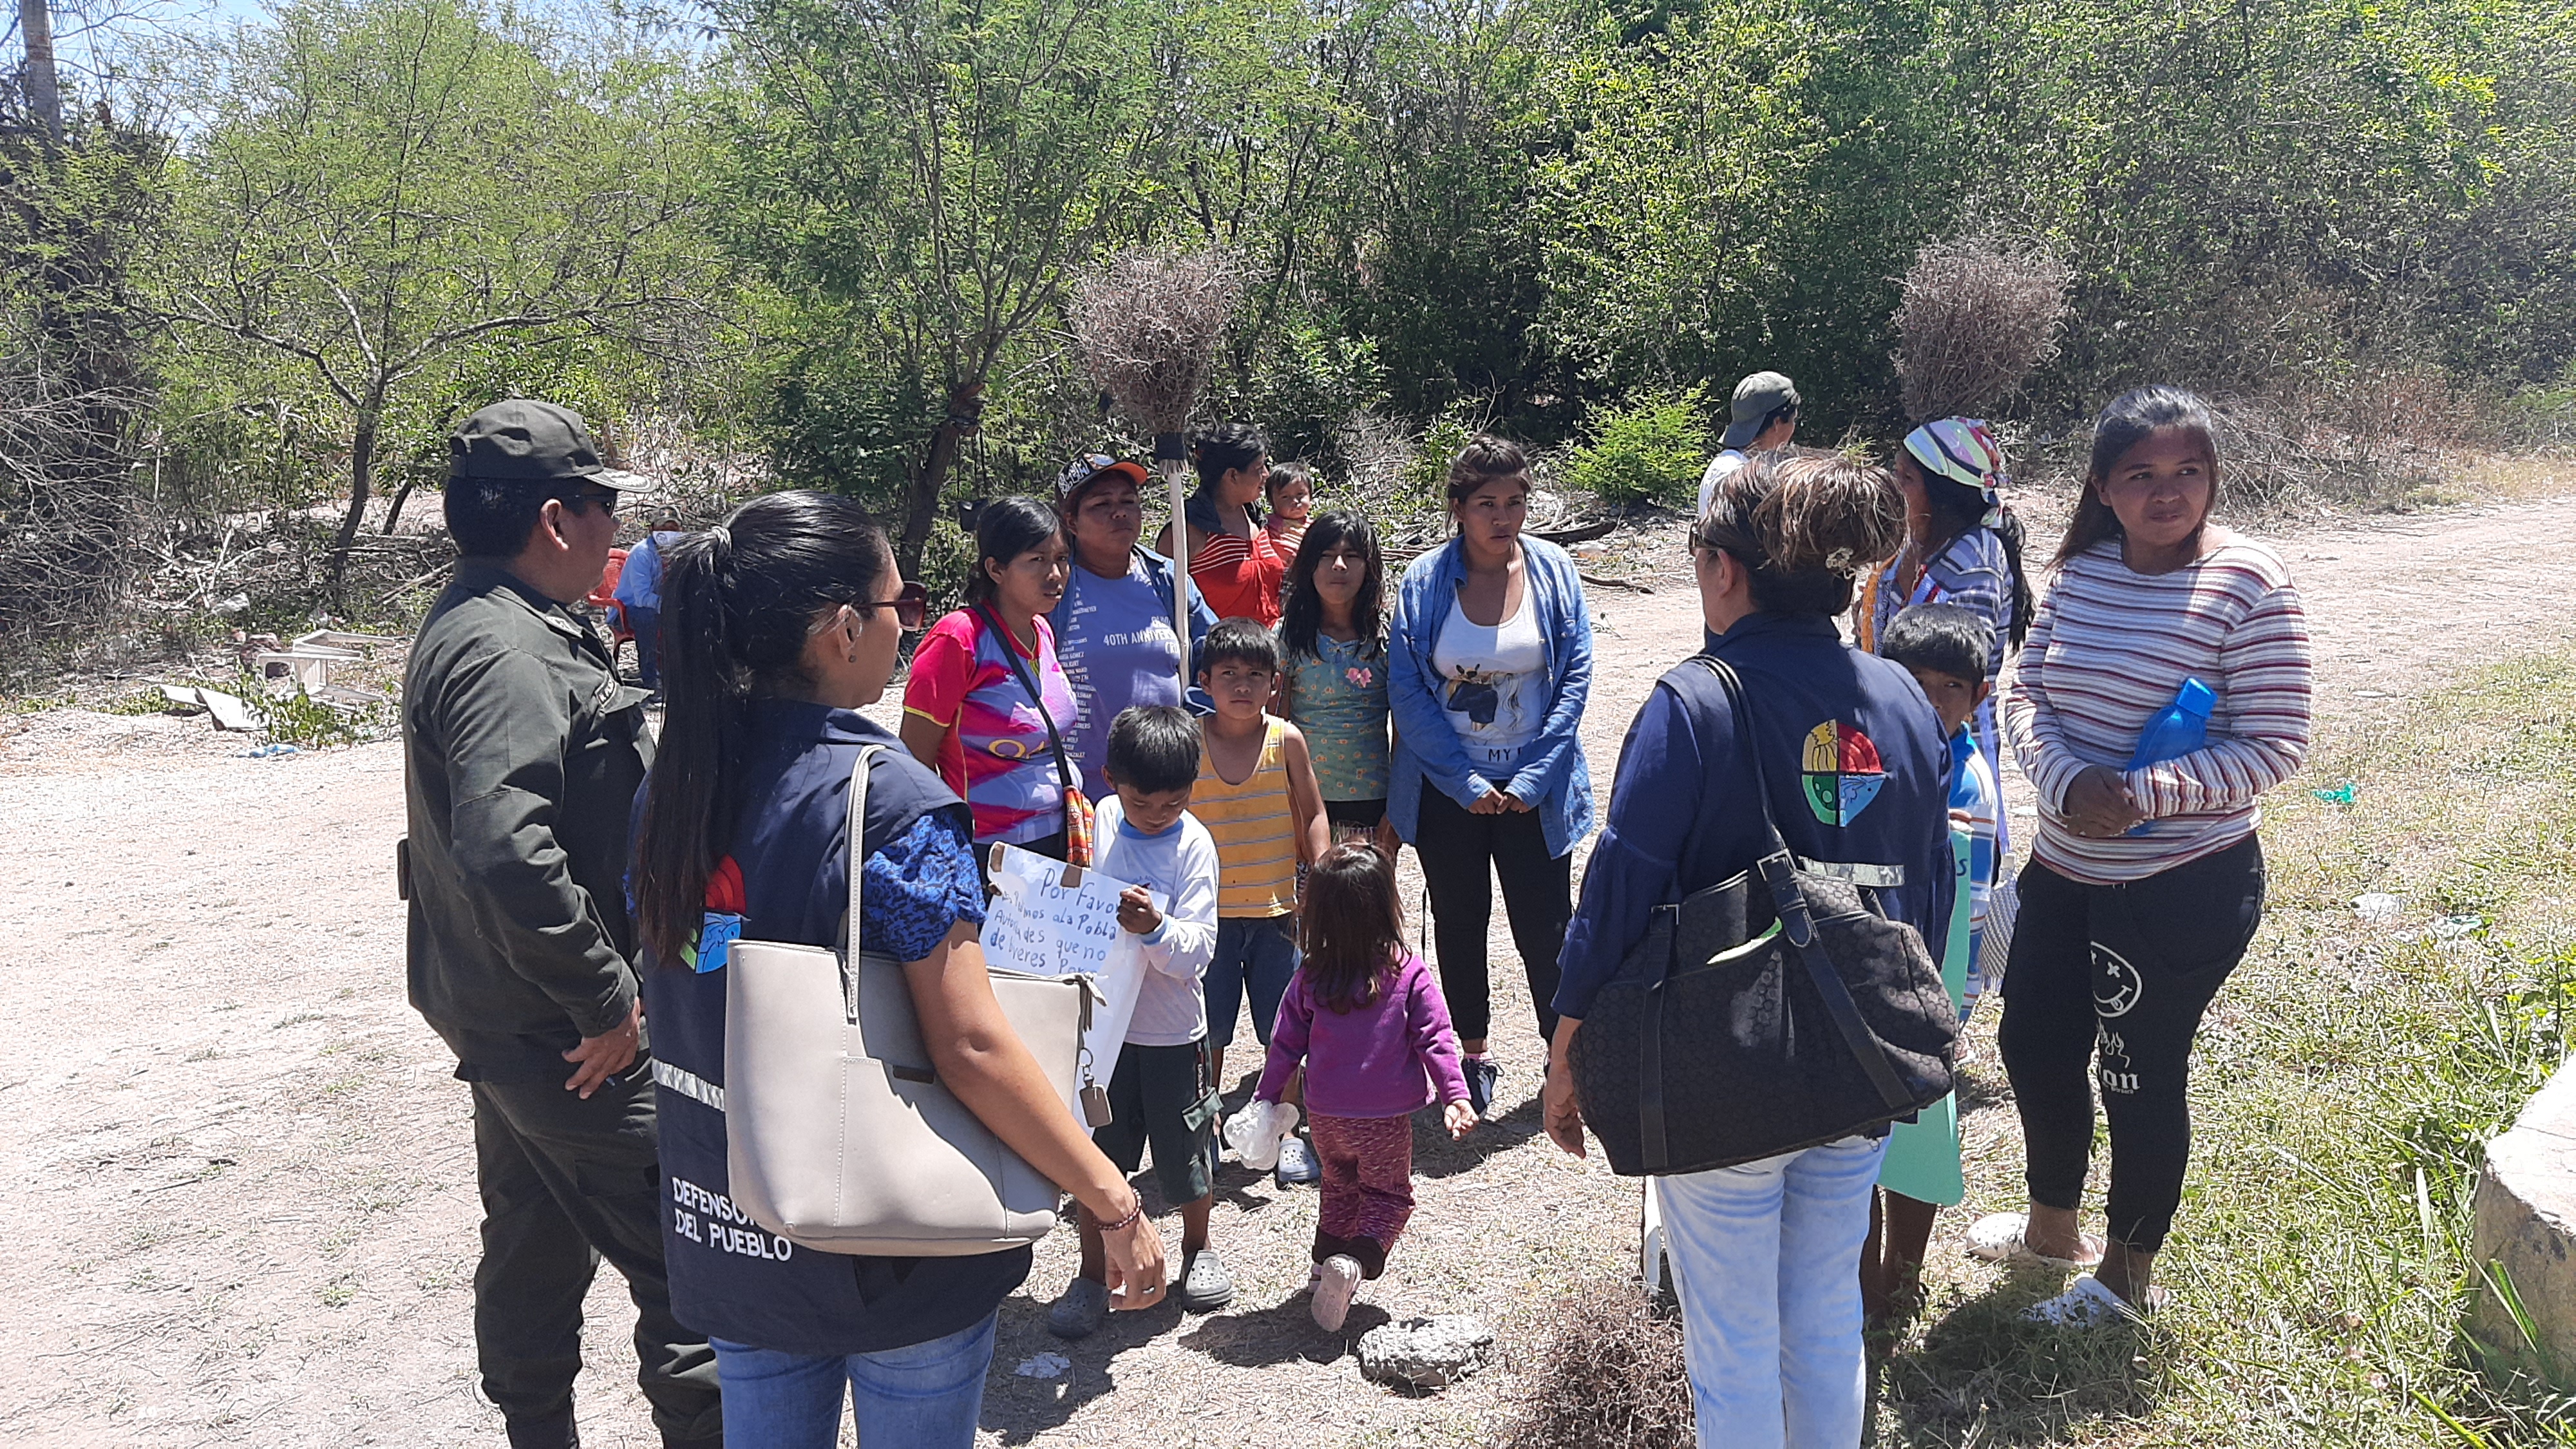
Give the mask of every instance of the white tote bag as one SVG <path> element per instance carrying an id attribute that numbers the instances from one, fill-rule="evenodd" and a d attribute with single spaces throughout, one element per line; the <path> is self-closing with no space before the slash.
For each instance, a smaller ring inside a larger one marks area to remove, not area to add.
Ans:
<path id="1" fill-rule="evenodd" d="M 1057 1221 L 1058 1189 L 989 1131 L 935 1076 L 901 962 L 855 951 L 862 880 L 864 804 L 870 765 L 883 746 L 861 749 L 848 794 L 848 906 L 840 948 L 737 939 L 728 949 L 725 1073 L 730 1196 L 753 1220 L 801 1247 L 833 1253 L 893 1256 L 965 1256 L 1034 1243 Z M 993 971 L 990 978 L 1003 1011 L 1061 1099 L 1074 1094 L 1081 1038 L 1095 1004 L 1089 978 Z"/>

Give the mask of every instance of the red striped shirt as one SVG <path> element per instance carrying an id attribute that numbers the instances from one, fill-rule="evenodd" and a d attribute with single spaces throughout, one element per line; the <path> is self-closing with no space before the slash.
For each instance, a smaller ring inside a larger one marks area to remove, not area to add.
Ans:
<path id="1" fill-rule="evenodd" d="M 1281 617 L 1281 588 L 1287 563 L 1266 530 L 1256 526 L 1250 539 L 1224 532 L 1211 533 L 1192 546 L 1188 564 L 1192 581 L 1220 618 L 1247 618 L 1274 628 Z"/>
<path id="2" fill-rule="evenodd" d="M 2261 545 L 2238 539 L 2171 573 L 2143 576 L 2125 567 L 2117 539 L 2087 550 L 2058 570 L 2037 612 L 2004 712 L 2017 766 L 2036 788 L 2042 804 L 2034 857 L 2070 879 L 2105 884 L 2137 880 L 2225 849 L 2255 832 L 2260 820 L 2260 795 L 2288 778 L 2304 761 L 2311 738 L 2311 649 L 2302 604 L 2279 556 Z M 2073 779 L 2092 765 L 2120 770 L 2150 823 L 2140 833 L 2103 840 L 2075 835 L 2057 813 Z M 2192 676 L 2217 693 L 2205 748 L 2181 758 L 2126 771 L 2141 734 Z"/>

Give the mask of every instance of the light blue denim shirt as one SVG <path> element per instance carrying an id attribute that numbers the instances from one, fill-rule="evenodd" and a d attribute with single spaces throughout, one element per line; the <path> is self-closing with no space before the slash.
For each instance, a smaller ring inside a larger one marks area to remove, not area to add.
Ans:
<path id="1" fill-rule="evenodd" d="M 1424 780 L 1463 806 L 1472 804 L 1485 789 L 1441 705 L 1441 682 L 1431 661 L 1438 638 L 1465 574 L 1462 546 L 1455 538 L 1409 565 L 1399 583 L 1389 631 L 1389 705 L 1397 729 L 1390 765 L 1389 814 L 1402 840 L 1415 841 Z M 1521 540 L 1529 596 L 1539 610 L 1550 699 L 1541 733 L 1524 747 L 1506 790 L 1539 813 L 1551 856 L 1564 856 L 1591 827 L 1593 802 L 1588 767 L 1578 736 L 1592 673 L 1592 636 L 1587 605 L 1574 561 L 1562 548 L 1526 534 Z"/>

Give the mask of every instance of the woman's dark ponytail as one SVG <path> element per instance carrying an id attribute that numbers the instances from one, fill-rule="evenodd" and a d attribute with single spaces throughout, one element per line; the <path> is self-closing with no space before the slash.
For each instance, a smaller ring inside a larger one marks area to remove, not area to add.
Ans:
<path id="1" fill-rule="evenodd" d="M 2035 615 L 2035 598 L 2024 563 L 2025 528 L 2020 518 L 2009 506 L 2001 507 L 1999 521 L 1991 526 L 2001 543 L 2011 575 L 2007 637 L 2011 648 L 2017 652 L 2025 642 Z"/>
<path id="2" fill-rule="evenodd" d="M 1983 491 L 1923 468 L 1924 488 L 1934 514 L 1946 527 L 1945 543 L 1979 527 L 1991 528 L 2003 546 L 2010 575 L 2006 636 L 2015 650 L 2025 641 L 2034 617 L 2035 598 L 2022 561 L 2026 532 L 2020 518 L 2007 506 L 1994 507 L 1997 523 L 1986 524 L 1989 508 Z"/>
<path id="3" fill-rule="evenodd" d="M 663 551 L 662 673 L 666 712 L 648 782 L 633 885 L 642 938 L 665 966 L 677 966 L 700 934 L 707 881 L 717 861 L 730 852 L 741 793 L 751 700 L 758 695 L 791 692 L 803 683 L 804 646 L 823 611 L 873 599 L 893 562 L 885 536 L 854 499 L 800 490 L 756 497 L 707 531 L 690 535 Z"/>
<path id="4" fill-rule="evenodd" d="M 1217 424 L 1192 439 L 1192 456 L 1198 480 L 1197 494 L 1212 498 L 1217 485 L 1227 471 L 1248 468 L 1269 453 L 1269 444 L 1264 433 L 1256 425 L 1240 422 Z"/>

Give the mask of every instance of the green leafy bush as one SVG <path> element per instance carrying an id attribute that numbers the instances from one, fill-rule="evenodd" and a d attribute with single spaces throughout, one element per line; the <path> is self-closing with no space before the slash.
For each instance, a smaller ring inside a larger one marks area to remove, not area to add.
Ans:
<path id="1" fill-rule="evenodd" d="M 1421 434 L 1412 460 L 1401 475 L 1400 497 L 1436 506 L 1444 498 L 1449 464 L 1481 428 L 1455 407 L 1434 419 Z"/>
<path id="2" fill-rule="evenodd" d="M 1626 407 L 1604 412 L 1591 442 L 1573 450 L 1566 480 L 1573 486 L 1614 502 L 1656 502 L 1686 507 L 1694 500 L 1698 481 L 1713 447 L 1705 424 L 1703 391 L 1696 386 L 1681 392 L 1647 392 Z"/>
<path id="3" fill-rule="evenodd" d="M 214 682 L 198 679 L 189 683 L 222 690 L 240 699 L 257 719 L 267 742 L 312 750 L 360 744 L 393 736 L 399 729 L 399 720 L 391 704 L 377 703 L 351 713 L 310 697 L 300 686 L 291 695 L 272 695 L 263 679 L 246 672 L 231 681 Z"/>

